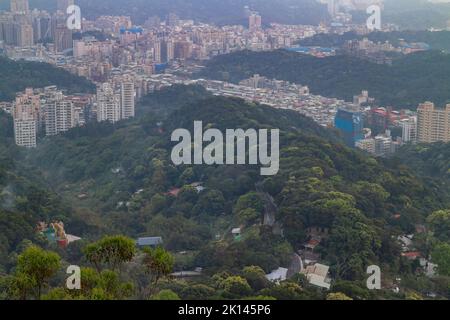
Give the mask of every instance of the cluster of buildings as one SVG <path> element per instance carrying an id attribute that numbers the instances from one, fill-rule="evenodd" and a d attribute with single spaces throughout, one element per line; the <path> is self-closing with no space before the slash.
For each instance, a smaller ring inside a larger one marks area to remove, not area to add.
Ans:
<path id="1" fill-rule="evenodd" d="M 262 17 L 256 12 L 248 12 L 248 27 L 238 25 L 220 27 L 191 20 L 182 20 L 174 14 L 169 14 L 166 20 L 162 22 L 159 17 L 151 17 L 141 26 L 135 26 L 129 16 L 101 16 L 92 21 L 83 19 L 78 34 L 74 39 L 73 31 L 67 28 L 67 7 L 73 4 L 73 0 L 57 0 L 58 10 L 54 13 L 29 9 L 28 0 L 11 0 L 11 11 L 0 13 L 0 46 L 10 58 L 42 61 L 70 68 L 80 75 L 85 75 L 93 79 L 107 77 L 110 70 L 121 65 L 133 64 L 141 66 L 149 73 L 157 71 L 164 65 L 176 60 L 205 60 L 217 55 L 245 49 L 258 51 L 288 48 L 300 39 L 312 36 L 317 33 L 328 32 L 325 25 L 315 26 L 271 24 L 268 28 L 262 28 Z M 102 35 L 99 39 L 79 36 L 87 33 Z"/>
<path id="2" fill-rule="evenodd" d="M 66 95 L 55 86 L 49 86 L 41 89 L 27 88 L 24 92 L 16 94 L 16 98 L 13 103 L 4 105 L 4 110 L 12 114 L 14 121 L 14 126 L 15 140 L 17 145 L 31 148 L 37 146 L 37 137 L 41 132 L 48 136 L 56 135 L 65 132 L 74 127 L 84 125 L 88 119 L 93 99 L 92 95 Z"/>
<path id="3" fill-rule="evenodd" d="M 277 108 L 293 110 L 298 112 L 313 119 L 320 125 L 326 127 L 332 126 L 334 118 L 338 108 L 346 105 L 345 101 L 333 98 L 328 98 L 317 95 L 310 94 L 308 87 L 284 81 L 266 78 L 259 75 L 254 75 L 253 77 L 244 80 L 237 84 L 220 81 L 199 79 L 194 82 L 200 84 L 215 95 L 234 97 L 238 97 L 250 102 L 256 102 Z"/>
<path id="4" fill-rule="evenodd" d="M 89 121 L 97 119 L 98 122 L 107 121 L 113 123 L 125 119 L 133 118 L 135 114 L 135 93 L 134 82 L 125 74 L 124 76 L 114 78 L 109 82 L 98 84 L 97 95 L 89 94 L 67 95 L 55 86 L 50 86 L 40 89 L 27 88 L 24 92 L 18 93 L 13 103 L 3 103 L 0 107 L 12 115 L 14 122 L 14 130 L 16 145 L 31 148 L 37 147 L 37 139 L 39 135 L 51 136 L 66 132 L 72 128 L 85 125 Z"/>
<path id="5" fill-rule="evenodd" d="M 388 41 L 375 43 L 367 38 L 363 38 L 362 40 L 352 40 L 346 41 L 342 48 L 344 53 L 350 55 L 379 64 L 392 64 L 395 54 L 408 54 L 430 50 L 430 46 L 425 43 L 409 43 L 404 40 L 400 39 L 399 44 L 397 47 L 392 44 Z"/>
<path id="6" fill-rule="evenodd" d="M 298 51 L 305 49 L 294 45 L 296 41 L 320 33 L 345 31 L 349 24 L 342 28 L 322 25 L 314 26 L 272 24 L 264 29 L 261 16 L 256 12 L 248 11 L 248 26 L 216 26 L 182 19 L 171 13 L 164 22 L 158 17 L 151 17 L 141 26 L 135 26 L 128 16 L 103 16 L 91 21 L 83 19 L 81 33 L 102 34 L 102 37 L 85 36 L 75 39 L 66 25 L 66 9 L 74 0 L 57 0 L 58 10 L 54 13 L 28 9 L 28 0 L 11 0 L 11 10 L 0 14 L 0 45 L 11 58 L 45 61 L 66 69 L 71 73 L 91 79 L 98 86 L 96 95 L 66 95 L 54 86 L 41 89 L 27 89 L 18 95 L 13 103 L 2 103 L 0 107 L 13 115 L 16 143 L 21 146 L 35 147 L 38 134 L 55 135 L 92 120 L 114 122 L 134 117 L 136 101 L 150 92 L 175 84 L 200 84 L 215 95 L 238 97 L 253 102 L 257 102 L 278 108 L 294 110 L 311 118 L 324 127 L 335 127 L 340 130 L 348 147 L 357 147 L 377 156 L 389 156 L 403 143 L 449 141 L 449 106 L 445 109 L 435 108 L 431 102 L 420 105 L 417 113 L 374 107 L 374 99 L 365 91 L 355 97 L 352 102 L 310 94 L 308 87 L 255 75 L 236 84 L 220 81 L 194 79 L 182 73 L 183 66 L 196 65 L 192 61 L 208 59 L 214 56 L 244 49 L 259 51 L 283 48 Z M 347 42 L 346 48 L 351 53 L 368 57 L 380 63 L 389 62 L 379 53 L 394 52 L 408 53 L 412 50 L 426 50 L 425 46 L 403 43 L 399 49 L 388 43 L 375 43 L 365 39 Z M 339 8 L 346 8 L 352 4 L 344 1 L 328 2 L 331 16 L 338 16 Z M 324 56 L 336 54 L 332 48 L 307 48 L 309 54 Z"/>
<path id="7" fill-rule="evenodd" d="M 389 108 L 375 107 L 357 108 L 354 104 L 352 108 L 339 109 L 335 118 L 335 126 L 342 134 L 347 145 L 351 147 L 356 147 L 376 156 L 383 157 L 389 156 L 397 150 L 401 145 L 405 144 L 445 142 L 450 142 L 450 103 L 444 108 L 439 108 L 430 102 L 426 102 L 419 105 L 416 112 L 405 110 L 396 111 Z"/>
<path id="8" fill-rule="evenodd" d="M 30 11 L 28 0 L 11 0 L 10 5 L 10 11 L 6 12 L 0 13 L 0 43 L 6 46 L 19 47 L 21 48 L 34 46 L 39 43 L 46 42 L 54 42 L 48 45 L 49 50 L 55 52 L 64 52 L 72 47 L 72 31 L 67 28 L 67 16 L 66 11 L 69 6 L 74 4 L 74 0 L 57 0 L 57 11 L 51 14 L 45 11 L 41 11 L 36 9 Z"/>

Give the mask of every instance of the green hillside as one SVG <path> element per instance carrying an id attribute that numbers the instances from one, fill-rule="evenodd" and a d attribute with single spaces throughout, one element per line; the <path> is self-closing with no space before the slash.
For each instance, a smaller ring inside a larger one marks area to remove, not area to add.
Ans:
<path id="1" fill-rule="evenodd" d="M 96 91 L 93 83 L 82 77 L 75 76 L 64 70 L 45 63 L 18 61 L 14 61 L 0 56 L 0 101 L 10 101 L 14 99 L 16 93 L 25 89 L 26 87 L 41 88 L 45 86 L 56 85 L 60 88 L 66 90 L 70 93 L 87 93 Z"/>
<path id="2" fill-rule="evenodd" d="M 382 105 L 394 106 L 396 108 L 415 108 L 420 103 L 427 101 L 434 101 L 438 106 L 450 101 L 450 94 L 448 88 L 450 84 L 450 56 L 435 51 L 414 54 L 395 61 L 392 66 L 375 64 L 352 57 L 341 55 L 325 58 L 318 58 L 293 52 L 280 50 L 272 52 L 255 52 L 245 51 L 217 57 L 208 62 L 205 69 L 198 76 L 234 82 L 250 77 L 255 74 L 310 86 L 311 93 L 331 97 L 336 97 L 351 101 L 353 96 L 367 89 L 370 95 Z"/>
<path id="3" fill-rule="evenodd" d="M 237 298 L 260 295 L 283 299 L 324 299 L 325 295 L 308 286 L 301 278 L 293 278 L 279 287 L 262 280 L 261 275 L 281 266 L 289 268 L 294 253 L 309 239 L 308 230 L 315 227 L 329 229 L 329 236 L 322 241 L 317 249 L 322 261 L 330 265 L 333 282 L 332 292 L 343 292 L 355 299 L 390 297 L 390 292 L 370 292 L 363 287 L 366 265 L 375 264 L 382 266 L 387 280 L 400 275 L 409 281 L 405 288 L 423 293 L 418 283 L 425 283 L 442 296 L 447 295 L 434 280 L 414 275 L 414 263 L 402 258 L 394 236 L 415 231 L 416 224 L 428 224 L 427 218 L 435 211 L 449 207 L 448 190 L 440 189 L 436 181 L 419 177 L 401 163 L 386 163 L 345 147 L 334 132 L 319 127 L 311 120 L 291 111 L 279 110 L 239 100 L 212 96 L 199 86 L 175 86 L 145 97 L 137 118 L 115 124 L 94 124 L 42 141 L 36 150 L 10 151 L 11 166 L 33 170 L 48 190 L 54 190 L 70 211 L 57 210 L 51 205 L 39 206 L 41 197 L 31 202 L 39 207 L 31 213 L 30 220 L 68 211 L 65 221 L 83 235 L 86 243 L 108 234 L 123 234 L 133 239 L 140 236 L 162 236 L 165 248 L 174 258 L 173 271 L 204 267 L 204 276 L 198 280 L 149 283 L 142 280 L 142 270 L 135 267 L 137 262 L 125 263 L 128 272 L 119 279 L 135 283 L 133 291 L 111 292 L 110 299 L 148 297 L 148 291 L 169 290 L 181 298 Z M 191 128 L 194 121 L 203 121 L 204 128 L 255 128 L 280 129 L 280 172 L 275 177 L 260 176 L 259 166 L 174 166 L 170 158 L 171 148 L 170 135 L 175 128 Z M 86 250 L 77 249 L 60 253 L 65 260 L 93 268 L 97 266 Z M 66 297 L 74 295 L 56 287 L 49 298 Z M 423 252 L 433 251 L 433 243 L 417 242 Z M 241 237 L 234 240 L 230 230 L 238 226 L 242 229 Z M 14 246 L 26 236 L 16 235 L 9 250 L 20 250 Z M 230 288 L 235 281 L 243 286 L 238 292 Z M 107 238 L 91 246 L 107 245 L 111 241 Z M 204 191 L 195 190 L 196 182 L 202 184 Z M 2 224 L 8 229 L 10 219 Z M 267 217 L 275 220 L 274 224 L 268 222 Z"/>

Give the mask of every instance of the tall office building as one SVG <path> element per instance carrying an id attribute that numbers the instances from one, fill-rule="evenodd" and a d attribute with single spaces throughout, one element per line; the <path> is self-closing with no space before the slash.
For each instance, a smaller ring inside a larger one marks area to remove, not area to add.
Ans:
<path id="1" fill-rule="evenodd" d="M 258 13 L 254 12 L 249 16 L 249 30 L 252 31 L 256 31 L 261 29 L 262 25 L 262 18 Z"/>
<path id="2" fill-rule="evenodd" d="M 342 133 L 345 143 L 350 147 L 355 147 L 357 141 L 361 140 L 365 137 L 363 132 L 364 126 L 362 114 L 360 111 L 355 111 L 343 109 L 339 109 L 336 115 L 335 120 L 335 127 Z"/>
<path id="3" fill-rule="evenodd" d="M 113 88 L 110 83 L 103 83 L 97 90 L 97 122 L 108 121 L 113 123 L 117 122 L 121 119 L 120 98 L 120 94 L 116 94 Z"/>
<path id="4" fill-rule="evenodd" d="M 29 4 L 28 0 L 11 0 L 10 5 L 10 11 L 15 14 L 28 14 L 29 12 Z"/>
<path id="5" fill-rule="evenodd" d="M 132 79 L 126 77 L 121 83 L 121 117 L 122 119 L 126 119 L 133 118 L 135 115 L 135 88 L 134 83 Z"/>
<path id="6" fill-rule="evenodd" d="M 419 105 L 417 111 L 418 114 L 417 127 L 418 142 L 423 143 L 432 143 L 441 141 L 444 142 L 450 142 L 450 104 L 448 104 L 444 109 L 436 108 L 434 104 L 430 102 L 426 102 Z"/>

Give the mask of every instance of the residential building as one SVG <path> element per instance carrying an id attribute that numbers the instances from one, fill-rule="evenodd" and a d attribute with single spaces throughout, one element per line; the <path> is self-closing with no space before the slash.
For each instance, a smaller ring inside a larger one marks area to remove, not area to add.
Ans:
<path id="1" fill-rule="evenodd" d="M 29 12 L 29 4 L 28 0 L 11 0 L 10 5 L 10 9 L 12 13 L 17 14 L 28 14 Z"/>
<path id="2" fill-rule="evenodd" d="M 357 141 L 362 140 L 364 137 L 363 130 L 364 126 L 362 114 L 360 111 L 355 111 L 348 109 L 339 109 L 335 117 L 335 127 L 342 133 L 345 143 L 350 147 L 355 147 Z"/>
<path id="3" fill-rule="evenodd" d="M 402 139 L 403 143 L 416 143 L 417 141 L 417 117 L 411 117 L 407 119 L 405 119 L 400 121 L 400 125 L 402 129 Z"/>
<path id="4" fill-rule="evenodd" d="M 423 143 L 432 143 L 441 141 L 444 142 L 450 142 L 450 104 L 448 104 L 444 109 L 436 108 L 434 104 L 430 102 L 426 102 L 419 105 L 417 111 L 418 115 L 417 124 L 417 130 L 418 142 Z"/>
<path id="5" fill-rule="evenodd" d="M 126 119 L 133 118 L 135 115 L 135 88 L 134 83 L 132 79 L 128 77 L 125 77 L 123 81 L 121 83 L 121 117 L 122 119 Z"/>
<path id="6" fill-rule="evenodd" d="M 31 114 L 24 112 L 14 119 L 14 129 L 15 141 L 17 145 L 22 147 L 33 148 L 37 146 L 37 122 L 35 118 Z"/>
<path id="7" fill-rule="evenodd" d="M 256 12 L 254 12 L 250 14 L 249 19 L 249 30 L 252 31 L 256 31 L 261 29 L 262 25 L 262 17 Z"/>
<path id="8" fill-rule="evenodd" d="M 318 287 L 326 289 L 330 289 L 331 285 L 331 280 L 328 275 L 329 267 L 329 266 L 317 263 L 316 264 L 309 266 L 306 267 L 306 269 L 302 270 L 303 275 L 304 273 L 307 279 L 310 284 Z"/>
<path id="9" fill-rule="evenodd" d="M 103 83 L 97 90 L 97 122 L 108 121 L 114 123 L 120 121 L 121 117 L 120 100 L 120 94 L 116 93 L 114 89 L 110 83 Z"/>
<path id="10" fill-rule="evenodd" d="M 74 122 L 73 111 L 73 106 L 72 101 L 66 99 L 60 92 L 55 98 L 47 102 L 45 106 L 45 112 L 46 134 L 47 136 L 56 135 L 67 131 L 71 128 L 75 126 Z"/>
<path id="11" fill-rule="evenodd" d="M 367 139 L 360 140 L 356 142 L 356 147 L 367 152 L 371 154 L 375 154 L 375 139 L 371 138 L 365 138 Z"/>

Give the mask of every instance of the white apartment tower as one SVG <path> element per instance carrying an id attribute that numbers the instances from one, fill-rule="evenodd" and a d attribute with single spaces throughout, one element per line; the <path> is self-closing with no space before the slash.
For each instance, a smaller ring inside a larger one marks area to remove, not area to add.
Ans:
<path id="1" fill-rule="evenodd" d="M 38 120 L 41 106 L 39 96 L 34 94 L 33 89 L 27 88 L 24 93 L 18 94 L 13 105 L 12 112 L 14 120 L 14 129 L 15 141 L 17 145 L 30 148 L 36 147 L 37 141 Z"/>
<path id="2" fill-rule="evenodd" d="M 19 146 L 30 148 L 35 148 L 37 145 L 37 122 L 31 114 L 27 113 L 23 113 L 18 117 L 14 119 L 14 125 L 15 143 Z"/>
<path id="3" fill-rule="evenodd" d="M 73 105 L 72 101 L 66 99 L 61 92 L 58 92 L 56 96 L 52 99 L 48 100 L 45 106 L 45 112 L 46 134 L 48 136 L 56 135 L 63 132 L 67 131 L 75 126 L 74 119 Z"/>
<path id="4" fill-rule="evenodd" d="M 400 122 L 402 129 L 402 139 L 403 143 L 416 143 L 417 141 L 417 117 L 411 117 L 411 118 L 403 120 Z"/>
<path id="5" fill-rule="evenodd" d="M 119 94 L 116 94 L 111 84 L 109 83 L 103 83 L 97 90 L 97 121 L 100 122 L 105 121 L 109 121 L 113 123 L 118 122 L 121 118 L 121 113 L 120 102 L 121 98 Z"/>
<path id="6" fill-rule="evenodd" d="M 121 117 L 122 119 L 126 119 L 133 118 L 135 115 L 135 90 L 134 83 L 131 79 L 126 77 L 121 83 Z"/>

